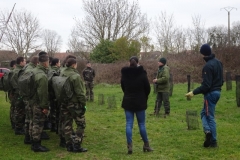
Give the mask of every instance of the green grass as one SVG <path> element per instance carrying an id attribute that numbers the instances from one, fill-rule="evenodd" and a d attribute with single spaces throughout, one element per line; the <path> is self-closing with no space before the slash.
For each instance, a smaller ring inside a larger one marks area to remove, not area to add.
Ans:
<path id="1" fill-rule="evenodd" d="M 42 144 L 49 148 L 51 152 L 45 153 L 35 153 L 30 150 L 30 146 L 23 144 L 23 136 L 15 136 L 13 131 L 10 127 L 9 118 L 9 103 L 5 101 L 5 94 L 0 91 L 0 159 L 13 160 L 17 159 L 30 160 L 32 159 L 41 160 L 45 159 L 50 160 L 64 159 L 75 160 L 81 159 L 94 160 L 107 160 L 130 159 L 137 160 L 180 159 L 184 160 L 203 159 L 240 159 L 240 135 L 239 137 L 240 127 L 239 123 L 240 115 L 240 108 L 236 105 L 235 84 L 233 81 L 233 89 L 227 92 L 224 85 L 220 100 L 217 105 L 216 110 L 216 116 L 218 139 L 218 143 L 219 147 L 215 149 L 211 148 L 203 148 L 204 135 L 202 130 L 200 117 L 198 115 L 199 129 L 193 130 L 188 130 L 186 120 L 186 110 L 196 110 L 199 114 L 202 107 L 203 95 L 194 96 L 191 101 L 187 101 L 184 96 L 187 90 L 187 84 L 175 84 L 172 97 L 170 98 L 171 106 L 171 115 L 165 119 L 163 116 L 163 110 L 162 108 L 160 117 L 150 116 L 149 114 L 153 112 L 154 104 L 156 95 L 151 92 L 148 103 L 148 107 L 146 115 L 146 126 L 151 147 L 154 148 L 154 152 L 144 153 L 142 150 L 143 143 L 139 133 L 137 124 L 135 119 L 133 131 L 133 155 L 127 155 L 126 139 L 125 134 L 125 118 L 123 110 L 121 107 L 121 102 L 123 94 L 119 85 L 110 85 L 104 84 L 98 85 L 94 88 L 95 94 L 95 102 L 87 102 L 86 120 L 87 126 L 85 132 L 86 137 L 83 142 L 83 147 L 89 148 L 87 153 L 69 153 L 65 149 L 58 147 L 59 141 L 58 135 L 54 133 L 47 131 L 51 138 L 42 142 Z M 109 109 L 107 102 L 107 97 L 115 95 L 117 107 Z M 103 94 L 105 98 L 105 105 L 98 105 L 98 94 Z"/>

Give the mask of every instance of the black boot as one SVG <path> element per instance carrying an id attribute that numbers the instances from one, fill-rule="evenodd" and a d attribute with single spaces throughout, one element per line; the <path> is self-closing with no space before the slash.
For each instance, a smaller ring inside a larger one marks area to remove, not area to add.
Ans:
<path id="1" fill-rule="evenodd" d="M 15 135 L 25 135 L 25 133 L 24 129 L 20 128 L 15 128 Z"/>
<path id="2" fill-rule="evenodd" d="M 44 146 L 41 145 L 41 141 L 33 141 L 33 143 L 31 149 L 35 152 L 47 152 L 50 150 Z"/>
<path id="3" fill-rule="evenodd" d="M 43 131 L 41 134 L 41 140 L 49 140 L 50 138 L 48 134 L 47 133 Z"/>
<path id="4" fill-rule="evenodd" d="M 144 142 L 143 149 L 144 152 L 147 152 L 145 151 L 150 152 L 154 150 L 149 146 L 149 142 Z"/>
<path id="5" fill-rule="evenodd" d="M 82 149 L 79 143 L 75 144 L 69 143 L 67 144 L 66 145 L 67 151 L 72 152 L 87 152 L 87 149 L 83 148 Z"/>
<path id="6" fill-rule="evenodd" d="M 71 152 L 87 152 L 88 150 L 86 148 L 82 148 L 80 144 L 81 143 L 77 143 L 73 144 L 73 151 Z"/>
<path id="7" fill-rule="evenodd" d="M 71 143 L 67 143 L 69 144 L 66 144 L 67 151 L 69 152 L 73 152 L 73 144 Z"/>
<path id="8" fill-rule="evenodd" d="M 32 144 L 32 142 L 31 138 L 29 134 L 25 134 L 24 143 L 25 144 Z"/>
<path id="9" fill-rule="evenodd" d="M 127 147 L 128 149 L 128 154 L 132 154 L 132 143 L 128 143 Z"/>
<path id="10" fill-rule="evenodd" d="M 60 141 L 59 146 L 65 148 L 66 146 L 66 141 L 64 137 L 60 137 Z"/>

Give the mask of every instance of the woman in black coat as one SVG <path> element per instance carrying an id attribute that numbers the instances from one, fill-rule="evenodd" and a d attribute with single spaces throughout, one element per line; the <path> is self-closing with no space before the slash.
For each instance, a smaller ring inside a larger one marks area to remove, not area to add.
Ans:
<path id="1" fill-rule="evenodd" d="M 121 87 L 124 94 L 122 103 L 122 107 L 123 107 L 125 111 L 126 121 L 126 136 L 127 140 L 128 154 L 132 154 L 132 131 L 134 119 L 134 115 L 135 113 L 137 118 L 140 134 L 144 142 L 143 151 L 152 151 L 154 150 L 150 148 L 148 140 L 147 135 L 145 124 L 145 111 L 147 108 L 147 104 L 148 96 L 150 92 L 150 85 L 148 80 L 146 71 L 144 70 L 142 66 L 138 66 L 138 57 L 134 56 L 130 58 L 130 66 L 128 67 L 123 67 L 121 71 L 122 76 L 121 79 Z"/>

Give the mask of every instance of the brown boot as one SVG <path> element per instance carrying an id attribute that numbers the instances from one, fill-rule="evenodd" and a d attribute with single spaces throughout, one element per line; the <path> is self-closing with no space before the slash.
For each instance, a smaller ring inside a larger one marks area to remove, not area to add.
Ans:
<path id="1" fill-rule="evenodd" d="M 127 147 L 128 149 L 128 154 L 132 154 L 132 143 L 128 143 Z"/>
<path id="2" fill-rule="evenodd" d="M 154 150 L 149 146 L 149 142 L 144 142 L 143 149 L 144 152 L 147 152 L 145 151 L 150 152 Z"/>

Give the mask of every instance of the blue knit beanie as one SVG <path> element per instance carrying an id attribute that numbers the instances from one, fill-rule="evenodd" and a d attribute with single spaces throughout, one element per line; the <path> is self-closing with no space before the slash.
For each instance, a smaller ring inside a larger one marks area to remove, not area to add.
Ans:
<path id="1" fill-rule="evenodd" d="M 207 44 L 203 44 L 200 49 L 200 53 L 205 56 L 207 56 L 211 55 L 212 51 L 211 53 L 211 49 L 209 45 Z"/>

